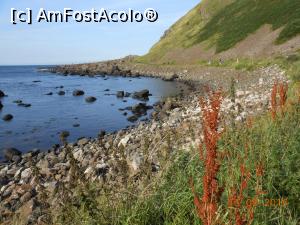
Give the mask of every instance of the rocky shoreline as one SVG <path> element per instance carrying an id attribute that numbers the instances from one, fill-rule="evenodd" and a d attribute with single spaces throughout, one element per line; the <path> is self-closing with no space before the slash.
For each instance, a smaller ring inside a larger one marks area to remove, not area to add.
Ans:
<path id="1" fill-rule="evenodd" d="M 14 216 L 24 218 L 21 224 L 47 224 L 47 210 L 56 206 L 60 198 L 59 191 L 61 186 L 70 186 L 74 175 L 74 161 L 77 169 L 86 181 L 97 183 L 101 187 L 109 187 L 112 193 L 116 190 L 121 190 L 126 182 L 131 181 L 137 192 L 143 190 L 145 178 L 160 176 L 170 157 L 179 151 L 187 151 L 201 142 L 201 112 L 199 104 L 199 97 L 203 95 L 202 89 L 205 84 L 212 86 L 221 86 L 227 91 L 232 79 L 236 87 L 236 95 L 234 100 L 225 94 L 222 106 L 223 121 L 227 123 L 234 121 L 238 123 L 244 121 L 248 118 L 264 112 L 269 109 L 270 90 L 275 80 L 286 80 L 284 72 L 279 67 L 275 65 L 252 72 L 244 72 L 218 69 L 206 71 L 196 74 L 198 68 L 189 68 L 184 70 L 176 68 L 174 73 L 169 70 L 158 73 L 151 72 L 145 73 L 157 77 L 163 77 L 168 80 L 180 80 L 193 84 L 194 91 L 182 98 L 170 99 L 157 107 L 157 115 L 153 120 L 146 122 L 141 122 L 135 127 L 121 130 L 111 134 L 100 133 L 98 138 L 92 139 L 83 138 L 74 143 L 67 143 L 64 137 L 62 141 L 66 144 L 52 149 L 47 152 L 32 151 L 22 155 L 18 151 L 11 149 L 7 152 L 7 158 L 10 162 L 0 164 L 0 212 L 1 216 L 0 223 L 9 224 Z M 97 66 L 95 70 L 88 67 L 88 71 L 82 72 L 85 65 L 56 67 L 52 72 L 68 75 L 76 74 L 87 75 L 106 74 L 129 76 L 140 76 L 142 70 L 135 68 L 127 71 L 121 66 L 116 67 L 113 61 L 106 67 Z M 42 204 L 42 197 L 46 192 L 48 197 L 48 205 Z M 213 72 L 223 72 L 213 74 Z"/>

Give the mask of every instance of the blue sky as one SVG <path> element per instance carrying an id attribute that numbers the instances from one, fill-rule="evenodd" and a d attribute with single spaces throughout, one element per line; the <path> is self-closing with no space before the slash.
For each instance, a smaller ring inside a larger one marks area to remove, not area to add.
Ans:
<path id="1" fill-rule="evenodd" d="M 146 53 L 153 44 L 159 40 L 165 30 L 201 1 L 197 0 L 181 1 L 183 0 L 75 0 L 0 0 L 0 65 L 24 65 L 77 63 L 86 62 L 92 62 L 101 60 L 119 58 L 131 54 L 141 55 Z M 71 8 L 75 10 L 89 10 L 92 8 L 98 9 L 105 8 L 113 10 L 127 10 L 130 8 L 142 11 L 148 8 L 152 8 L 156 9 L 159 15 L 159 20 L 154 23 L 145 22 L 141 23 L 60 23 L 45 23 L 29 25 L 23 24 L 12 25 L 10 22 L 10 16 L 11 8 L 15 8 L 19 10 L 25 10 L 25 8 L 31 8 L 35 15 L 41 7 L 50 10 L 63 10 L 63 8 Z"/>

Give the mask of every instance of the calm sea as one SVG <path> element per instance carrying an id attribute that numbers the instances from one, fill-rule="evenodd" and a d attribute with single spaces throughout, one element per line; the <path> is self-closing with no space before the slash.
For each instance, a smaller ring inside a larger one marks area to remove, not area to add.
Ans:
<path id="1" fill-rule="evenodd" d="M 161 99 L 169 96 L 173 96 L 179 93 L 182 84 L 171 82 L 166 82 L 159 79 L 149 78 L 104 77 L 98 76 L 93 78 L 76 76 L 64 76 L 48 73 L 39 72 L 37 66 L 16 66 L 12 67 L 2 66 L 0 69 L 0 90 L 4 91 L 8 96 L 0 99 L 4 106 L 0 113 L 0 118 L 7 114 L 12 114 L 14 117 L 12 121 L 6 122 L 0 119 L 0 155 L 2 149 L 9 147 L 14 147 L 24 152 L 37 148 L 43 150 L 47 150 L 53 145 L 59 143 L 59 133 L 66 130 L 70 132 L 70 137 L 67 139 L 72 142 L 81 137 L 96 137 L 100 130 L 104 130 L 110 132 L 124 128 L 133 124 L 127 121 L 130 111 L 127 117 L 118 109 L 136 104 L 140 101 L 130 98 L 119 99 L 114 95 L 109 95 L 121 90 L 128 92 L 138 91 L 144 89 L 149 89 L 152 95 L 147 103 L 151 105 Z M 71 96 L 74 89 L 81 89 L 85 91 L 85 95 L 78 97 Z M 97 101 L 93 103 L 87 103 L 84 98 L 88 96 L 93 96 L 97 98 Z M 19 106 L 13 101 L 22 100 L 23 103 L 30 104 L 32 106 L 27 108 Z M 61 90 L 65 91 L 66 95 L 62 96 L 57 94 Z M 45 94 L 53 91 L 53 95 L 49 96 Z M 80 125 L 79 127 L 74 127 L 75 124 Z M 152 112 L 148 110 L 148 116 Z M 110 89 L 107 93 L 106 89 Z"/>

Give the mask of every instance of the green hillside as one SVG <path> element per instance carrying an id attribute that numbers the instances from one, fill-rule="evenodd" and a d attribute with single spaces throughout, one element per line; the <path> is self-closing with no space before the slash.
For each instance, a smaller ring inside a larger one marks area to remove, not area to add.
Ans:
<path id="1" fill-rule="evenodd" d="M 175 48 L 189 48 L 199 43 L 205 43 L 208 48 L 215 46 L 217 53 L 227 50 L 234 46 L 240 41 L 246 38 L 249 34 L 253 33 L 265 24 L 270 24 L 274 30 L 282 27 L 283 29 L 277 39 L 276 44 L 281 44 L 300 33 L 300 1 L 298 0 L 219 0 L 204 0 L 170 28 L 157 44 L 154 45 L 148 54 L 138 60 L 150 62 L 154 61 L 162 57 L 169 51 Z"/>

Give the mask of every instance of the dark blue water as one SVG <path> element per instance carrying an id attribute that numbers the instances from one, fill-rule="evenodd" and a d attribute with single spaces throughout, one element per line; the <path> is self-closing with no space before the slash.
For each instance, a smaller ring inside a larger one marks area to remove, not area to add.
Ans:
<path id="1" fill-rule="evenodd" d="M 0 150 L 7 147 L 14 147 L 24 152 L 37 148 L 42 150 L 46 150 L 54 144 L 59 143 L 59 132 L 66 130 L 70 132 L 69 141 L 74 141 L 80 137 L 96 137 L 100 130 L 104 130 L 110 132 L 124 128 L 133 124 L 127 121 L 127 117 L 118 109 L 136 104 L 140 101 L 130 98 L 120 99 L 113 95 L 106 96 L 107 93 L 114 94 L 120 90 L 132 92 L 144 89 L 149 89 L 152 95 L 147 103 L 152 104 L 165 97 L 178 94 L 182 84 L 163 81 L 159 79 L 148 78 L 98 77 L 93 78 L 76 76 L 62 76 L 48 73 L 38 72 L 37 67 L 33 66 L 19 67 L 0 67 L 0 89 L 9 96 L 1 99 L 4 106 L 0 113 L 1 118 L 6 114 L 11 114 L 15 117 L 12 121 L 6 122 L 1 119 L 0 120 Z M 81 89 L 85 91 L 85 95 L 80 97 L 73 97 L 72 93 L 74 89 Z M 33 106 L 27 108 L 21 107 L 14 103 L 15 100 L 20 100 Z M 95 96 L 98 100 L 93 103 L 85 103 L 85 96 Z M 56 93 L 60 90 L 66 91 L 66 95 L 60 96 Z M 44 95 L 49 92 L 53 92 L 52 96 Z M 73 127 L 74 124 L 80 124 L 80 127 Z M 106 93 L 104 89 L 111 89 Z M 61 89 L 57 86 L 65 86 Z M 122 101 L 126 99 L 127 103 Z"/>

